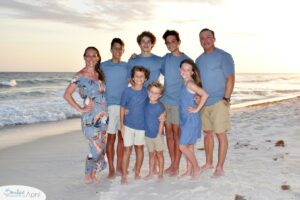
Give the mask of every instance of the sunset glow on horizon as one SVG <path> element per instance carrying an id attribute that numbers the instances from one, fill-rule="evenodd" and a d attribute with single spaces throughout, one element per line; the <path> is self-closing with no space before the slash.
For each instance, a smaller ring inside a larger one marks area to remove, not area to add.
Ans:
<path id="1" fill-rule="evenodd" d="M 1 29 L 0 36 L 0 72 L 11 71 L 74 72 L 79 70 L 84 64 L 82 57 L 84 49 L 88 46 L 98 47 L 103 61 L 111 58 L 110 45 L 112 38 L 119 37 L 125 41 L 125 52 L 123 56 L 125 62 L 133 52 L 140 53 L 136 40 L 137 35 L 146 30 L 151 31 L 157 37 L 157 42 L 153 49 L 153 53 L 162 56 L 167 53 L 167 49 L 162 38 L 163 33 L 168 29 L 174 29 L 180 33 L 181 41 L 181 51 L 194 59 L 203 52 L 198 36 L 200 29 L 209 28 L 215 31 L 216 37 L 216 46 L 230 53 L 235 60 L 236 72 L 241 73 L 300 73 L 300 62 L 296 49 L 300 43 L 300 28 L 296 20 L 300 18 L 300 14 L 297 10 L 297 0 L 278 1 L 264 0 L 266 1 L 252 0 L 241 1 L 235 0 L 189 0 L 185 1 L 157 0 L 142 1 L 138 0 L 113 1 L 103 0 L 97 1 L 89 0 L 83 1 L 73 0 L 40 1 L 2 0 L 0 4 L 1 17 L 0 22 Z"/>

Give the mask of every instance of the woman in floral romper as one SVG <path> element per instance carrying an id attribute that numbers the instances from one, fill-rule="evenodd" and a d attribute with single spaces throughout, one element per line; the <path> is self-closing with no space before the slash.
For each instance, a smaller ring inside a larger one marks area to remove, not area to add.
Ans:
<path id="1" fill-rule="evenodd" d="M 69 104 L 77 110 L 82 113 L 81 118 L 82 129 L 83 135 L 88 139 L 90 153 L 87 155 L 85 169 L 85 183 L 100 182 L 96 175 L 97 170 L 103 170 L 106 166 L 106 160 L 105 156 L 106 148 L 106 131 L 108 119 L 107 114 L 107 109 L 104 92 L 105 88 L 104 76 L 99 67 L 99 63 L 102 61 L 98 50 L 94 47 L 88 47 L 85 51 L 84 58 L 86 66 L 78 72 L 76 74 L 67 88 L 65 92 L 64 97 Z M 83 100 L 83 106 L 80 106 L 74 99 L 72 95 L 78 87 L 79 93 Z"/>

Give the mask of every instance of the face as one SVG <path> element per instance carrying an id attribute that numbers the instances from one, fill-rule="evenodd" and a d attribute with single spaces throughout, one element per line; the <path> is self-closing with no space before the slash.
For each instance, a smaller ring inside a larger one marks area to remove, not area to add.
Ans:
<path id="1" fill-rule="evenodd" d="M 93 50 L 94 49 L 91 49 L 87 50 L 84 56 L 84 60 L 85 60 L 87 66 L 95 66 L 99 60 L 100 59 L 98 55 L 97 56 L 97 51 Z"/>
<path id="2" fill-rule="evenodd" d="M 145 73 L 141 71 L 135 71 L 134 75 L 133 80 L 135 84 L 140 86 L 144 84 L 145 80 L 146 80 Z"/>
<path id="3" fill-rule="evenodd" d="M 178 51 L 180 45 L 180 41 L 177 41 L 176 36 L 172 35 L 170 35 L 166 38 L 165 43 L 168 49 L 171 53 L 177 51 Z"/>
<path id="4" fill-rule="evenodd" d="M 113 58 L 120 59 L 124 52 L 124 48 L 121 44 L 117 43 L 114 43 L 111 49 L 111 51 Z"/>
<path id="5" fill-rule="evenodd" d="M 210 31 L 205 31 L 201 33 L 199 37 L 200 39 L 201 46 L 203 47 L 204 51 L 209 51 L 214 49 L 214 45 L 215 39 Z"/>
<path id="6" fill-rule="evenodd" d="M 191 77 L 194 73 L 191 65 L 187 63 L 183 63 L 180 69 L 180 73 L 184 80 L 191 78 Z"/>
<path id="7" fill-rule="evenodd" d="M 151 87 L 149 91 L 148 89 L 148 96 L 151 102 L 152 101 L 157 101 L 161 96 L 161 90 L 159 88 L 155 87 Z"/>
<path id="8" fill-rule="evenodd" d="M 144 36 L 141 41 L 139 45 L 141 49 L 142 52 L 150 53 L 152 49 L 153 45 L 150 38 L 145 36 Z"/>

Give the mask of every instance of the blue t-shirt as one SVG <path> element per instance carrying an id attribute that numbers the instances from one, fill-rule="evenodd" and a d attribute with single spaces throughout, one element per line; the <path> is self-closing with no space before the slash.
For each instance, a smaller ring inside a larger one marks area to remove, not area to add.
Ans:
<path id="1" fill-rule="evenodd" d="M 124 116 L 124 125 L 133 129 L 140 130 L 145 130 L 144 115 L 145 106 L 148 100 L 147 92 L 148 91 L 144 88 L 140 90 L 135 90 L 130 87 L 128 87 L 123 91 L 121 99 L 121 107 L 128 109 L 128 114 Z"/>
<path id="2" fill-rule="evenodd" d="M 105 76 L 106 84 L 106 94 L 107 104 L 110 105 L 120 105 L 121 96 L 124 89 L 128 88 L 127 73 L 127 62 L 113 63 L 111 59 L 106 61 L 101 63 L 101 68 Z"/>
<path id="3" fill-rule="evenodd" d="M 160 115 L 164 112 L 164 106 L 159 102 L 152 104 L 149 101 L 146 105 L 145 110 L 145 136 L 151 138 L 156 138 L 157 136 L 160 122 L 159 119 Z"/>
<path id="4" fill-rule="evenodd" d="M 227 76 L 234 74 L 234 62 L 232 56 L 228 53 L 220 49 L 216 48 L 213 52 L 207 54 L 203 53 L 196 59 L 196 63 L 198 70 L 199 70 L 203 88 L 209 95 L 207 102 L 204 104 L 207 106 L 212 105 L 219 101 L 223 98 L 225 94 L 226 80 Z"/>
<path id="5" fill-rule="evenodd" d="M 160 72 L 162 65 L 162 58 L 156 55 L 152 54 L 152 55 L 148 57 L 144 57 L 140 55 L 137 55 L 134 59 L 130 59 L 128 63 L 128 78 L 132 77 L 131 76 L 131 69 L 135 66 L 142 66 L 149 70 L 150 74 L 150 76 L 148 80 L 144 83 L 144 86 L 147 87 L 151 82 L 156 81 L 158 80 L 160 73 Z"/>
<path id="6" fill-rule="evenodd" d="M 162 67 L 161 72 L 164 76 L 164 89 L 165 87 L 164 95 L 161 101 L 169 105 L 174 106 L 178 106 L 179 104 L 179 98 L 182 86 L 183 86 L 183 80 L 180 74 L 180 63 L 185 59 L 189 58 L 186 54 L 182 54 L 179 56 L 174 56 L 170 53 L 167 53 L 163 58 L 163 63 Z"/>

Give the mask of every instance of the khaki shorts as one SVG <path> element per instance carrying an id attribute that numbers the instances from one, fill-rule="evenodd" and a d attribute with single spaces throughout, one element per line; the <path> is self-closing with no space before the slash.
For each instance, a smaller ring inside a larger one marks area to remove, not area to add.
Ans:
<path id="1" fill-rule="evenodd" d="M 149 151 L 150 153 L 154 151 L 163 151 L 164 147 L 163 140 L 163 136 L 160 135 L 155 138 L 145 137 L 145 141 L 148 149 L 148 153 Z"/>
<path id="2" fill-rule="evenodd" d="M 178 126 L 179 122 L 179 114 L 178 107 L 176 106 L 172 106 L 165 103 L 163 103 L 163 104 L 165 108 L 166 114 L 166 119 L 165 123 L 168 124 L 177 124 Z"/>
<path id="3" fill-rule="evenodd" d="M 230 107 L 228 104 L 228 106 L 224 104 L 223 100 L 220 101 L 210 106 L 204 106 L 201 110 L 202 130 L 205 131 L 213 131 L 216 133 L 222 133 L 227 132 L 231 129 L 230 118 L 229 109 L 230 111 Z"/>
<path id="4" fill-rule="evenodd" d="M 143 130 L 132 129 L 132 128 L 125 126 L 124 139 L 123 137 L 124 145 L 125 147 L 129 147 L 135 145 L 144 145 L 145 143 L 145 131 Z"/>
<path id="5" fill-rule="evenodd" d="M 110 134 L 116 134 L 117 131 L 120 130 L 120 106 L 118 105 L 110 105 L 112 106 L 108 106 L 109 120 L 107 130 L 106 132 Z"/>

